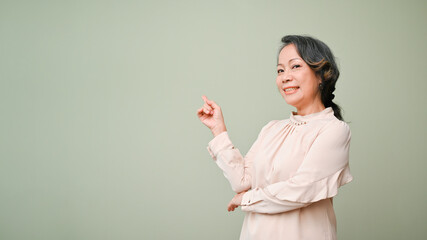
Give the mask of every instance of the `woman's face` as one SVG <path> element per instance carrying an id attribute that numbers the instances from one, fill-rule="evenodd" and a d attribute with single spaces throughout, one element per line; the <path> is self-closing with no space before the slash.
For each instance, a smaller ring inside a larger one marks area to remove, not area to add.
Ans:
<path id="1" fill-rule="evenodd" d="M 294 44 L 289 44 L 280 51 L 278 62 L 276 83 L 281 94 L 287 103 L 299 109 L 301 109 L 313 104 L 317 104 L 321 103 L 320 92 L 318 88 L 321 81 L 320 77 L 316 77 L 315 73 L 299 55 Z"/>

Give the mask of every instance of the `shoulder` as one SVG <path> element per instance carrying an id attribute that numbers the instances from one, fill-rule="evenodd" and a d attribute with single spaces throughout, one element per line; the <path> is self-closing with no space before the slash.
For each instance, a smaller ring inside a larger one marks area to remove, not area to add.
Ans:
<path id="1" fill-rule="evenodd" d="M 275 127 L 281 120 L 270 120 L 269 122 L 262 127 L 262 131 L 266 131 L 271 129 Z"/>
<path id="2" fill-rule="evenodd" d="M 272 129 L 276 128 L 278 124 L 281 120 L 271 120 L 265 124 L 264 125 L 261 130 L 259 134 L 259 135 L 266 134 L 264 133 L 268 132 L 272 131 Z"/>
<path id="3" fill-rule="evenodd" d="M 329 138 L 336 139 L 334 140 L 341 141 L 349 141 L 351 138 L 351 131 L 349 125 L 345 122 L 334 117 L 335 118 L 333 118 L 326 122 L 320 130 L 319 135 L 325 135 Z"/>

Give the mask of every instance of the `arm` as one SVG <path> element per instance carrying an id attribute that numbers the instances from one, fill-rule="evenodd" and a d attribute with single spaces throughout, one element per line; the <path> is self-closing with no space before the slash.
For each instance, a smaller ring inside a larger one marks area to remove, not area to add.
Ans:
<path id="1" fill-rule="evenodd" d="M 275 183 L 262 188 L 255 188 L 243 194 L 241 205 L 243 211 L 273 214 L 289 211 L 307 206 L 322 199 L 330 198 L 336 195 L 339 187 L 349 182 L 353 179 L 349 167 L 349 150 L 351 135 L 349 126 L 344 121 L 328 123 L 325 127 L 319 134 L 308 151 L 303 162 L 297 171 L 292 177 L 285 181 Z"/>
<path id="2" fill-rule="evenodd" d="M 239 150 L 235 148 L 230 139 L 227 131 L 221 133 L 209 142 L 207 148 L 210 154 L 222 171 L 224 175 L 228 180 L 233 190 L 237 193 L 250 189 L 251 185 L 253 158 L 257 152 L 260 146 L 264 131 L 274 122 L 274 120 L 266 124 L 259 133 L 257 138 L 245 156 L 243 157 Z"/>

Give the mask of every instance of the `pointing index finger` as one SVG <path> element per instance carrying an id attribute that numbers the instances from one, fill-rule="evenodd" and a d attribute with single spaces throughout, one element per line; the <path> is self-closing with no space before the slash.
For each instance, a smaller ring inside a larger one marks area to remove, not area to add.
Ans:
<path id="1" fill-rule="evenodd" d="M 215 102 L 211 100 L 207 99 L 207 98 L 204 94 L 202 97 L 206 103 L 207 104 L 213 108 L 217 108 L 217 106 Z"/>

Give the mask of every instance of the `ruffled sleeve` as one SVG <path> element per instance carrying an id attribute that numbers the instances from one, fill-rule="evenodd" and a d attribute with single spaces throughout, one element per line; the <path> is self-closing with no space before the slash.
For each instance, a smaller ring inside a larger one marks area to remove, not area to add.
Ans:
<path id="1" fill-rule="evenodd" d="M 212 158 L 223 172 L 224 175 L 228 180 L 233 191 L 237 193 L 247 190 L 251 188 L 253 160 L 253 158 L 258 151 L 264 133 L 276 120 L 272 120 L 262 128 L 257 138 L 245 156 L 241 154 L 238 148 L 235 148 L 228 135 L 228 132 L 223 132 L 217 136 L 208 143 L 207 149 Z"/>
<path id="2" fill-rule="evenodd" d="M 274 183 L 263 188 L 256 188 L 249 191 L 243 195 L 242 206 L 242 211 L 247 211 L 273 214 L 288 211 L 307 206 L 312 203 L 324 199 L 333 197 L 338 194 L 338 189 L 345 184 L 350 182 L 353 178 L 350 172 L 349 161 L 349 152 L 351 137 L 351 132 L 349 127 L 345 122 L 337 120 L 329 123 L 321 130 L 309 149 L 302 163 L 294 175 L 285 181 Z"/>

